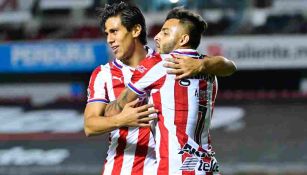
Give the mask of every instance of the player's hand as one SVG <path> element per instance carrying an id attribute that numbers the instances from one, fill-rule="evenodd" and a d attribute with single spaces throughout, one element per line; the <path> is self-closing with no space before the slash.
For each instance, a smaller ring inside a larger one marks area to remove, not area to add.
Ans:
<path id="1" fill-rule="evenodd" d="M 175 55 L 176 58 L 167 58 L 166 61 L 169 61 L 163 65 L 164 67 L 169 68 L 171 68 L 167 70 L 168 75 L 169 74 L 175 74 L 176 76 L 176 80 L 177 80 L 189 77 L 196 75 L 201 72 L 202 68 L 202 65 L 201 60 L 195 59 L 193 59 L 189 57 L 181 55 Z"/>
<path id="2" fill-rule="evenodd" d="M 155 109 L 153 109 L 153 104 L 147 104 L 140 106 L 136 107 L 136 104 L 137 106 L 139 100 L 137 99 L 129 103 L 127 103 L 124 107 L 122 113 L 121 111 L 120 119 L 123 125 L 129 127 L 150 127 L 150 122 L 148 122 L 157 118 L 153 115 L 149 116 L 151 114 L 157 113 L 159 111 Z"/>

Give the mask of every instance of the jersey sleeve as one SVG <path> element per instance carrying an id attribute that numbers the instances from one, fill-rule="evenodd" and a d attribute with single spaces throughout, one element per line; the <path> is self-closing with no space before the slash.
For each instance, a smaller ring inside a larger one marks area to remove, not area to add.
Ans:
<path id="1" fill-rule="evenodd" d="M 156 87 L 159 80 L 160 79 L 165 75 L 166 75 L 166 70 L 163 66 L 163 62 L 160 56 L 161 55 L 156 54 L 152 56 L 144 59 L 136 69 L 134 72 L 130 82 L 127 87 L 134 92 L 139 95 L 144 95 L 147 91 L 152 89 Z"/>
<path id="2" fill-rule="evenodd" d="M 87 102 L 89 103 L 94 102 L 109 103 L 109 100 L 107 90 L 107 83 L 103 75 L 104 74 L 102 66 L 99 66 L 93 71 L 91 75 L 90 80 L 87 91 L 88 92 L 88 96 Z"/>

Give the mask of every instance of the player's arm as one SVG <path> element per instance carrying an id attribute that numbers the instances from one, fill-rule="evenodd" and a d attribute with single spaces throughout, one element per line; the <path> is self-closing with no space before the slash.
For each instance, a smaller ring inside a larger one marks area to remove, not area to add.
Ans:
<path id="1" fill-rule="evenodd" d="M 118 128 L 126 126 L 131 127 L 149 127 L 148 121 L 149 121 L 148 115 L 153 113 L 157 111 L 147 109 L 153 106 L 151 105 L 145 105 L 138 107 L 133 107 L 137 104 L 137 100 L 131 102 L 124 105 L 123 111 L 115 115 L 111 115 L 110 117 L 106 117 L 104 113 L 108 104 L 98 102 L 92 103 L 87 103 L 84 114 L 84 130 L 87 136 L 91 136 L 98 135 L 112 131 Z"/>
<path id="2" fill-rule="evenodd" d="M 112 116 L 116 115 L 120 113 L 124 113 L 126 105 L 132 102 L 136 102 L 135 105 L 137 105 L 137 103 L 139 95 L 134 92 L 128 88 L 124 89 L 126 90 L 123 90 L 117 100 L 113 101 L 109 104 L 106 107 L 105 112 L 105 116 Z M 147 116 L 151 114 L 159 111 L 153 109 L 147 110 L 152 107 L 154 106 L 151 104 L 145 104 L 145 105 L 137 107 L 131 110 L 131 112 L 136 113 L 136 117 L 140 119 L 139 121 L 141 124 L 146 123 L 151 120 L 156 119 L 153 117 L 149 117 Z"/>
<path id="3" fill-rule="evenodd" d="M 125 110 L 117 115 L 111 115 L 111 117 L 105 117 L 105 113 L 106 107 L 109 102 L 109 97 L 108 99 L 106 87 L 108 82 L 104 80 L 104 76 L 105 72 L 103 68 L 99 66 L 93 72 L 91 76 L 88 88 L 88 103 L 86 106 L 84 113 L 84 130 L 87 136 L 99 135 L 113 130 L 119 128 L 123 126 L 147 126 L 139 121 L 143 116 L 134 110 L 134 105 L 137 103 L 135 102 L 130 103 L 124 106 Z"/>
<path id="4" fill-rule="evenodd" d="M 120 127 L 119 121 L 112 117 L 109 117 L 109 118 L 102 116 L 104 115 L 104 111 L 106 107 L 107 104 L 103 103 L 88 103 L 86 106 L 84 113 L 84 129 L 86 136 L 90 136 L 103 134 L 104 133 L 109 132 L 119 127 Z"/>
<path id="5" fill-rule="evenodd" d="M 175 59 L 172 58 L 166 59 L 169 62 L 164 64 L 165 67 L 170 68 L 168 71 L 169 74 L 176 74 L 176 79 L 180 79 L 193 76 L 195 75 L 204 74 L 210 74 L 218 76 L 228 76 L 233 74 L 236 70 L 236 66 L 234 62 L 224 57 L 220 56 L 206 56 L 205 59 L 192 59 L 186 56 L 178 55 L 177 54 Z"/>

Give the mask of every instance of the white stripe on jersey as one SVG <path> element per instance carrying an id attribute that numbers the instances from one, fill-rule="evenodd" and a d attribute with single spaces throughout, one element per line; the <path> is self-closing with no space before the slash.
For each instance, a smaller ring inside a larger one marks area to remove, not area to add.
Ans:
<path id="1" fill-rule="evenodd" d="M 189 87 L 188 88 L 188 101 L 189 99 L 188 106 L 188 114 L 186 130 L 187 135 L 192 138 L 195 138 L 195 125 L 193 125 L 198 119 L 198 118 L 194 116 L 198 116 L 198 112 L 199 102 L 198 96 L 195 95 L 195 93 L 199 93 L 199 80 L 195 79 L 191 79 L 190 81 L 191 83 Z"/>
<path id="2" fill-rule="evenodd" d="M 109 64 L 107 64 L 105 69 L 106 74 L 105 77 L 107 83 L 108 81 L 107 86 L 107 91 L 109 96 L 110 102 L 116 99 L 113 89 L 112 76 L 111 69 Z"/>
<path id="3" fill-rule="evenodd" d="M 133 163 L 135 162 L 131 161 L 132 160 L 133 160 L 135 155 L 134 154 L 136 151 L 136 147 L 138 139 L 138 138 L 134 136 L 137 136 L 139 131 L 138 128 L 133 127 L 129 127 L 128 132 L 128 134 L 126 138 L 127 143 L 128 143 L 125 149 L 123 163 L 122 168 L 121 175 L 130 174 L 126 172 L 132 172 Z"/>
<path id="4" fill-rule="evenodd" d="M 131 70 L 129 69 L 122 69 L 122 70 L 124 77 L 124 83 L 126 87 L 127 85 L 130 81 L 132 76 Z"/>
<path id="5" fill-rule="evenodd" d="M 161 100 L 162 108 L 162 115 L 168 117 L 164 117 L 164 124 L 169 133 L 176 133 L 176 127 L 174 124 L 175 117 L 175 113 L 174 109 L 175 109 L 174 88 L 168 88 L 170 87 L 174 87 L 175 81 L 174 82 L 175 76 L 173 75 L 167 75 L 163 85 L 160 89 Z M 181 151 L 177 148 L 181 148 L 181 147 L 176 137 L 177 136 L 173 134 L 169 134 L 168 137 L 168 155 L 170 159 L 171 157 L 171 161 L 169 161 L 169 170 L 170 174 L 178 173 L 178 168 L 175 167 L 180 167 L 182 163 L 181 156 L 178 156 L 178 152 Z M 161 138 L 157 138 L 158 141 Z M 160 150 L 156 150 L 157 153 Z M 159 167 L 159 163 L 158 161 L 158 165 Z"/>
<path id="6" fill-rule="evenodd" d="M 156 143 L 153 135 L 151 133 L 148 145 L 148 154 L 147 152 L 146 158 L 144 164 L 144 173 L 142 174 L 147 175 L 155 175 L 156 173 L 157 168 L 155 148 Z M 150 166 L 145 166 L 145 165 L 149 165 Z M 153 165 L 153 161 L 154 159 L 154 163 Z"/>
<path id="7" fill-rule="evenodd" d="M 115 130 L 110 133 L 110 135 L 113 135 L 109 137 L 112 138 L 111 140 L 107 154 L 106 161 L 107 159 L 106 165 L 105 163 L 104 168 L 103 172 L 104 171 L 103 175 L 111 175 L 114 164 L 114 156 L 109 156 L 112 155 L 116 155 L 116 149 L 118 145 L 119 131 L 118 129 Z"/>

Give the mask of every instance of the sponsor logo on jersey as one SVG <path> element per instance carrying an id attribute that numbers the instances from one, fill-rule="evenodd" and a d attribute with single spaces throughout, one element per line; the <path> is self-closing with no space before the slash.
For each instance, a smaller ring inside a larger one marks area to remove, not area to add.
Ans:
<path id="1" fill-rule="evenodd" d="M 214 172 L 219 172 L 219 166 L 217 161 L 213 156 L 214 154 L 215 153 L 210 151 L 209 153 L 204 152 L 200 151 L 197 150 L 187 143 L 186 143 L 182 149 L 180 150 L 178 154 L 183 155 L 183 154 L 187 154 L 191 157 L 187 157 L 183 162 L 181 168 L 180 166 L 180 170 L 185 171 L 195 171 Z"/>
<path id="2" fill-rule="evenodd" d="M 219 166 L 217 160 L 213 157 L 209 158 L 211 159 L 204 159 L 199 161 L 199 164 L 197 168 L 198 171 L 213 172 L 219 172 Z"/>
<path id="3" fill-rule="evenodd" d="M 187 153 L 193 156 L 195 156 L 201 158 L 206 157 L 207 153 L 200 151 L 197 150 L 187 143 L 186 143 L 182 149 L 180 150 L 178 154 L 182 154 Z"/>
<path id="4" fill-rule="evenodd" d="M 194 171 L 197 164 L 199 160 L 198 158 L 194 157 L 187 157 L 184 161 L 181 167 L 180 166 L 180 170 L 185 171 Z"/>

